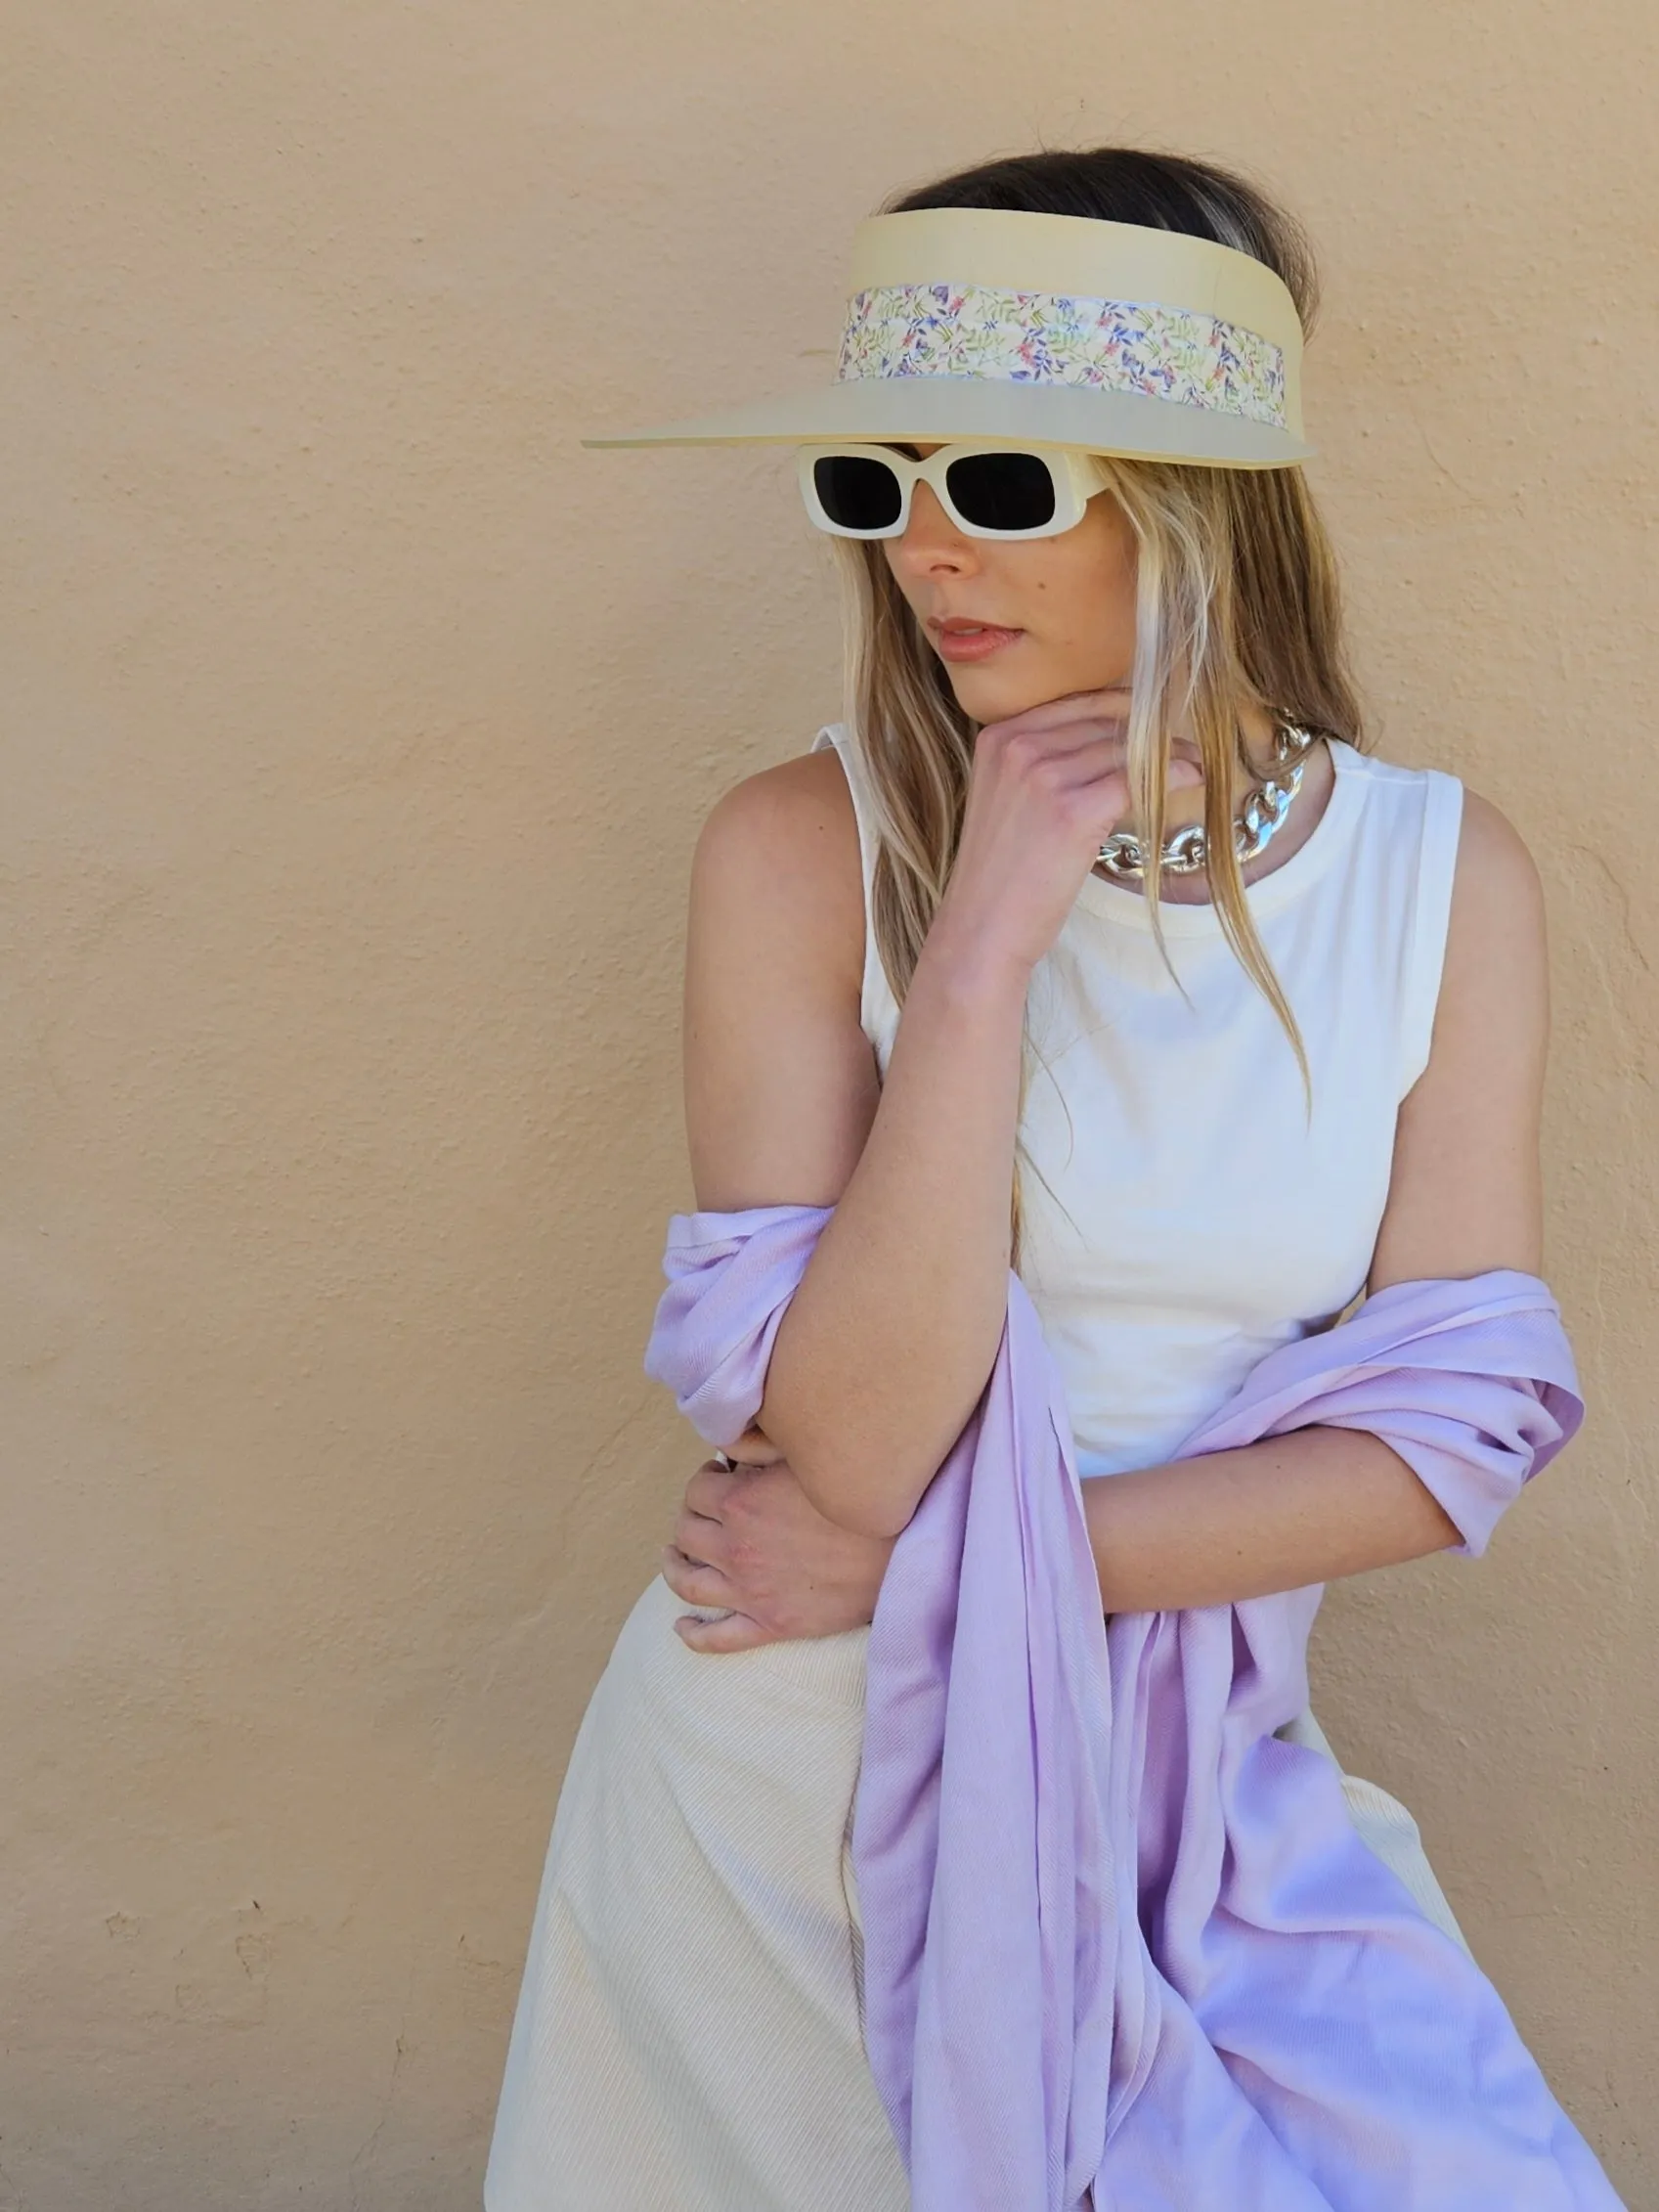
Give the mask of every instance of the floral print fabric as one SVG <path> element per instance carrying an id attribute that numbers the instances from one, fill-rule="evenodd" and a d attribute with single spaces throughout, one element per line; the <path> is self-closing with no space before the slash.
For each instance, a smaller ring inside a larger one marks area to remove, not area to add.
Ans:
<path id="1" fill-rule="evenodd" d="M 867 288 L 851 300 L 837 372 L 838 380 L 921 376 L 976 377 L 1119 390 L 1286 427 L 1283 350 L 1255 332 L 1201 312 L 1155 304 L 939 283 Z"/>

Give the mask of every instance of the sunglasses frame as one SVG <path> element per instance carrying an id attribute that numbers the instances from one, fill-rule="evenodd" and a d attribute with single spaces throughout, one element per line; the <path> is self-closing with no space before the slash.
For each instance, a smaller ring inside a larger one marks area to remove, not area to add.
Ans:
<path id="1" fill-rule="evenodd" d="M 1109 479 L 1093 454 L 1084 449 L 1002 440 L 959 440 L 943 443 L 923 461 L 912 460 L 889 444 L 865 441 L 816 442 L 801 447 L 797 473 L 808 516 L 818 529 L 839 537 L 874 541 L 901 536 L 908 526 L 914 484 L 925 480 L 955 527 L 970 538 L 1022 542 L 1065 533 L 1082 520 L 1089 498 L 1108 488 Z M 949 466 L 958 458 L 1004 453 L 1038 459 L 1047 466 L 1055 492 L 1055 512 L 1047 522 L 1026 530 L 991 530 L 975 525 L 959 512 L 950 496 L 946 480 Z M 893 524 L 879 529 L 859 530 L 835 523 L 827 514 L 819 498 L 814 473 L 817 461 L 834 458 L 877 460 L 889 465 L 900 483 L 899 513 Z"/>

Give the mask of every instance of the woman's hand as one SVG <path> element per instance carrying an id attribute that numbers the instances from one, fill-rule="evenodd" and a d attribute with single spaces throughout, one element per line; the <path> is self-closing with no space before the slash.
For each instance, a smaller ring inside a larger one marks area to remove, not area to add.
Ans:
<path id="1" fill-rule="evenodd" d="M 1082 880 L 1096 863 L 1100 846 L 1132 810 L 1126 771 L 1129 690 L 1114 687 L 1069 695 L 982 728 L 975 741 L 960 845 L 935 924 L 950 934 L 965 932 L 1028 969 L 1050 950 L 1075 902 Z M 1178 738 L 1172 743 L 1165 787 L 1170 794 L 1202 782 L 1195 746 Z"/>
<path id="2" fill-rule="evenodd" d="M 676 1622 L 677 1631 L 692 1650 L 714 1653 L 735 1652 L 781 1640 L 820 1637 L 870 1623 L 895 1539 L 865 1537 L 828 1522 L 809 1504 L 785 1460 L 773 1457 L 725 1469 L 713 1459 L 704 1462 L 689 1481 L 673 1540 L 661 1553 L 661 1573 L 675 1593 L 697 1608 L 730 1608 L 727 1617 L 710 1621 L 683 1615 Z M 733 1446 L 730 1457 L 749 1447 L 769 1453 L 776 1449 L 755 1430 Z"/>

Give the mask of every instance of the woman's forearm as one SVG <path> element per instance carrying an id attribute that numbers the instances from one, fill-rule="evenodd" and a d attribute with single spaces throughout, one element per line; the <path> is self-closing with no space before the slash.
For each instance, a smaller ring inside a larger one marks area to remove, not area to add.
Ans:
<path id="1" fill-rule="evenodd" d="M 1460 1530 L 1412 1469 L 1380 1438 L 1368 1432 L 1315 1426 L 1243 1447 L 1119 1475 L 1084 1478 L 1081 1488 L 1105 1613 L 1179 1610 L 1234 1603 L 1417 1558 L 1460 1541 Z"/>
<path id="2" fill-rule="evenodd" d="M 1018 1116 L 1022 1032 L 1027 977 L 1018 964 L 951 927 L 943 909 L 917 961 L 871 1131 L 778 1330 L 758 1424 L 785 1455 L 809 1501 L 826 1519 L 869 1536 L 894 1536 L 901 1529 L 972 1412 L 994 1362 L 1006 1313 L 1010 1191 Z"/>

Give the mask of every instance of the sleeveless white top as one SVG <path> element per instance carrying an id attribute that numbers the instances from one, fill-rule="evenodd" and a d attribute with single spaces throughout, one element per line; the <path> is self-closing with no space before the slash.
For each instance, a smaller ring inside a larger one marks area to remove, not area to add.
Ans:
<path id="1" fill-rule="evenodd" d="M 1189 1004 L 1161 967 L 1139 894 L 1090 875 L 1030 990 L 1031 1030 L 1051 1072 L 1034 1069 L 1021 1132 L 1039 1172 L 1026 1172 L 1026 1279 L 1064 1375 L 1083 1476 L 1159 1463 L 1268 1349 L 1341 1310 L 1363 1284 L 1388 1186 L 1396 1106 L 1428 1056 L 1463 796 L 1452 777 L 1381 765 L 1338 743 L 1328 809 L 1305 845 L 1246 895 L 1303 1032 L 1315 1091 L 1311 1126 L 1289 1043 L 1203 907 L 1167 907 L 1162 920 Z M 625 2171 L 629 2212 L 721 2212 L 764 2203 L 803 2212 L 902 2212 L 911 2194 L 863 2048 L 861 1940 L 850 1839 L 861 1755 L 866 1627 L 708 1659 L 673 1633 L 684 1604 L 658 1575 L 635 1603 L 586 1711 L 559 1797 L 513 2027 L 483 2196 L 487 2212 L 612 2205 Z M 1342 1777 L 1356 1830 L 1454 1941 L 1463 1942 L 1407 1809 L 1364 1778 Z M 861 1020 L 885 1077 L 899 1019 L 867 925 Z M 876 850 L 870 796 L 844 730 L 828 729 L 852 784 L 868 896 Z M 1310 1710 L 1277 1733 L 1334 1758 Z"/>
<path id="2" fill-rule="evenodd" d="M 1082 1478 L 1160 1464 L 1273 1349 L 1333 1321 L 1364 1288 L 1388 1190 L 1398 1105 L 1426 1064 L 1441 975 L 1463 805 L 1463 784 L 1449 774 L 1386 764 L 1332 739 L 1334 779 L 1319 823 L 1291 859 L 1245 890 L 1255 925 L 1299 1025 L 1312 1080 L 1312 1117 L 1286 1031 L 1226 942 L 1213 907 L 1163 905 L 1159 917 L 1181 993 L 1159 953 L 1141 894 L 1090 873 L 1028 992 L 1034 1059 L 1022 1121 L 1022 1273 L 1066 1386 Z M 876 842 L 874 801 L 856 746 L 838 724 L 819 730 L 811 750 L 835 745 L 851 785 L 863 862 L 866 923 L 861 1020 L 884 1080 L 899 1018 L 869 922 Z"/>

